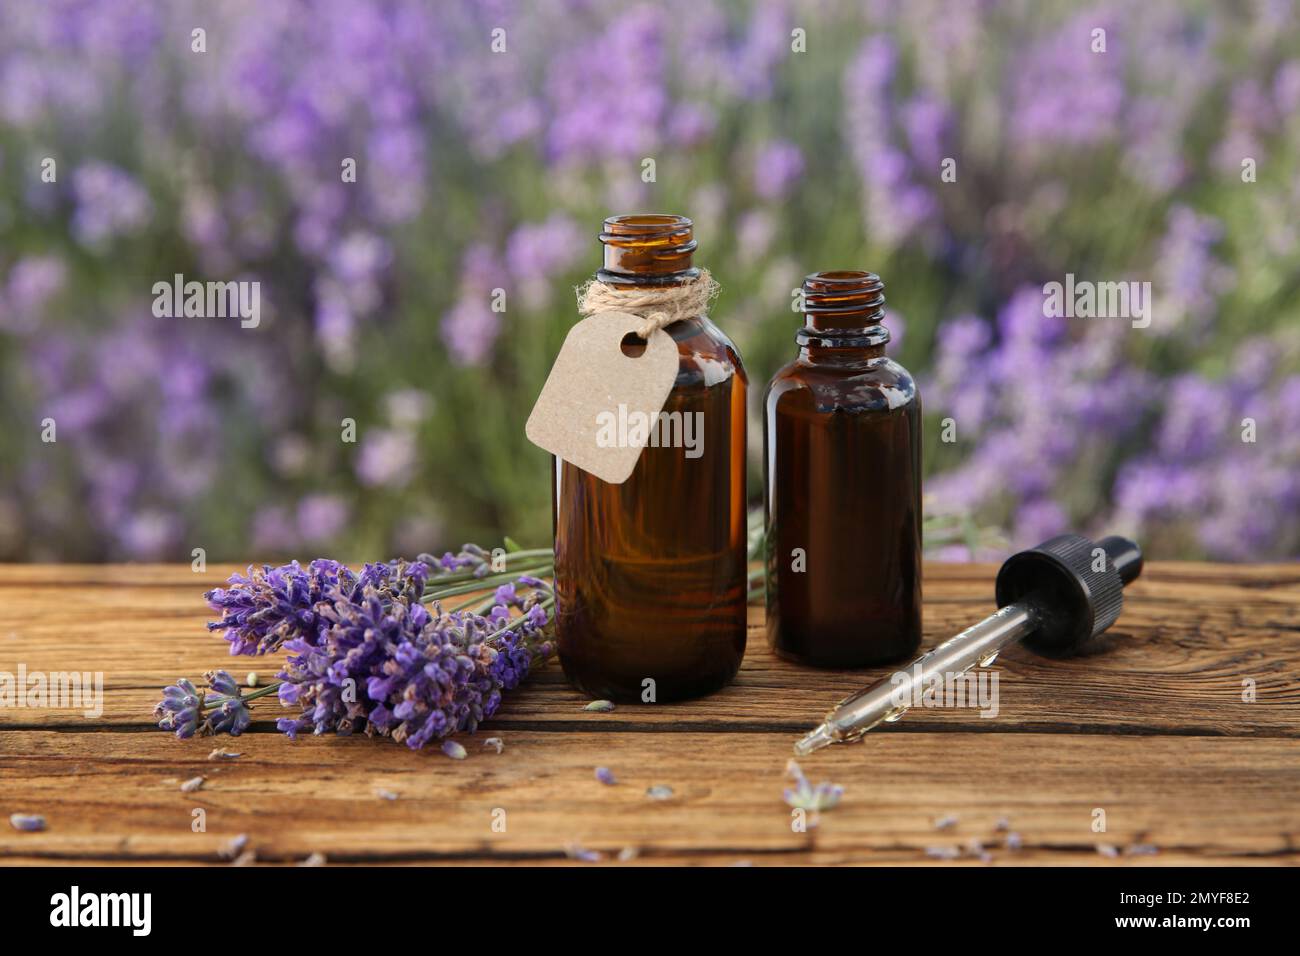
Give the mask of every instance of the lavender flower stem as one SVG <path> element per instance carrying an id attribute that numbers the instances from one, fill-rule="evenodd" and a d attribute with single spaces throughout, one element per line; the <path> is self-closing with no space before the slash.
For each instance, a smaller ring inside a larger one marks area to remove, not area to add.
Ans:
<path id="1" fill-rule="evenodd" d="M 513 619 L 504 623 L 499 627 L 483 636 L 482 640 L 487 641 L 500 634 L 513 628 L 518 625 L 518 619 Z M 554 606 L 555 600 L 553 596 L 544 599 L 537 604 L 544 610 L 548 610 Z"/>
<path id="2" fill-rule="evenodd" d="M 524 570 L 519 567 L 519 562 L 531 563 L 538 559 L 545 559 L 547 563 L 553 560 L 553 549 L 531 549 L 506 553 L 504 557 L 507 570 Z M 475 569 L 446 572 L 442 574 L 432 575 L 427 578 L 427 583 L 452 583 L 475 580 Z"/>
<path id="3" fill-rule="evenodd" d="M 245 702 L 269 695 L 279 687 L 282 681 L 276 681 L 254 691 L 240 695 L 239 699 Z M 203 704 L 203 710 L 213 710 L 218 709 L 225 703 L 226 698 L 218 697 L 214 700 L 205 697 Z"/>
<path id="4" fill-rule="evenodd" d="M 520 574 L 537 572 L 548 573 L 554 569 L 550 562 L 516 568 L 510 571 L 471 580 L 467 583 L 447 588 L 442 588 L 424 593 L 420 600 L 425 603 L 447 597 L 472 593 L 486 589 L 490 585 L 510 582 L 516 580 Z"/>

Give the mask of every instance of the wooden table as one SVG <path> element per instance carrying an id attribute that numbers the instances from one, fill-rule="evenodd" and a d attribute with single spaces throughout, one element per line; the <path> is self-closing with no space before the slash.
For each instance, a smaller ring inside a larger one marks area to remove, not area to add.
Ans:
<path id="1" fill-rule="evenodd" d="M 321 852 L 332 862 L 557 862 L 591 866 L 582 856 L 633 857 L 642 863 L 926 863 L 959 852 L 955 865 L 1047 864 L 1296 863 L 1300 858 L 1300 567 L 1154 563 L 1127 593 L 1127 610 L 1094 657 L 1050 663 L 1016 647 L 998 661 L 1000 713 L 988 720 L 974 710 L 918 710 L 861 743 L 832 748 L 802 762 L 809 779 L 843 784 L 844 800 L 807 832 L 796 832 L 782 796 L 792 740 L 869 675 L 810 671 L 776 661 L 763 644 L 760 609 L 752 608 L 749 651 L 736 685 L 708 699 L 679 705 L 621 706 L 613 713 L 590 713 L 553 663 L 467 745 L 465 761 L 361 737 L 287 739 L 273 729 L 278 703 L 258 703 L 253 727 L 244 736 L 179 740 L 154 728 L 149 714 L 163 684 L 216 667 L 274 675 L 273 661 L 227 657 L 223 640 L 206 633 L 202 591 L 225 580 L 229 566 L 198 575 L 185 566 L 0 566 L 0 671 L 104 671 L 104 711 L 95 719 L 70 709 L 0 708 L 0 857 L 7 863 L 217 863 L 233 836 L 245 833 L 258 861 L 293 862 Z M 993 566 L 929 565 L 926 569 L 926 646 L 985 616 L 992 606 Z M 6 821 L 14 812 L 43 814 L 45 832 L 17 832 Z M 593 777 L 595 766 L 610 767 L 619 782 L 607 787 Z M 243 754 L 232 761 L 209 761 L 214 747 Z M 646 796 L 652 785 L 672 788 L 666 801 Z M 181 792 L 183 780 L 206 777 L 198 792 Z M 503 739 L 504 753 L 483 747 L 490 735 Z M 1093 832 L 1098 809 L 1105 811 L 1106 833 Z M 1247 681 L 1254 681 L 1254 702 L 1242 700 Z"/>

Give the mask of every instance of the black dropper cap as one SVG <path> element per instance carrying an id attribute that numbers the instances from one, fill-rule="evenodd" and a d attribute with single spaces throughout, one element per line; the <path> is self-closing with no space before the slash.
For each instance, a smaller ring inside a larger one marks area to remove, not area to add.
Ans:
<path id="1" fill-rule="evenodd" d="M 1143 565 L 1141 550 L 1135 542 L 1115 535 L 1095 542 L 1081 535 L 1066 534 L 1049 539 L 1038 546 L 1013 555 L 1001 566 L 996 583 L 996 602 L 1000 608 L 1015 603 L 1025 603 L 1034 608 L 1038 621 L 1034 632 L 1023 642 L 1036 652 L 1052 656 L 1065 656 L 1078 653 L 1117 620 L 1123 605 L 1123 587 L 1138 577 Z"/>

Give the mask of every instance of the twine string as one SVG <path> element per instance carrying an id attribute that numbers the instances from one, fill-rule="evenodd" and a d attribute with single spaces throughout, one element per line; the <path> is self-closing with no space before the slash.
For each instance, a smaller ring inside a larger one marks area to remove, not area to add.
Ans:
<path id="1" fill-rule="evenodd" d="M 585 317 L 608 311 L 625 312 L 641 320 L 635 332 L 645 340 L 654 332 L 682 319 L 705 314 L 720 288 L 707 269 L 701 269 L 698 277 L 676 286 L 660 287 L 637 287 L 627 290 L 592 279 L 576 288 L 579 313 Z"/>

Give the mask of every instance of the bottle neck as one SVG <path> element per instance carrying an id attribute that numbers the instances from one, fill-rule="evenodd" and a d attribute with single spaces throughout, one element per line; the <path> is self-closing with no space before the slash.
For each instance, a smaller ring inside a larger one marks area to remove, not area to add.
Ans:
<path id="1" fill-rule="evenodd" d="M 693 266 L 693 253 L 697 246 L 693 236 L 693 223 L 689 218 L 675 215 L 642 214 L 606 218 L 600 238 L 604 252 L 603 267 L 595 274 L 598 280 L 609 285 L 632 287 L 679 285 L 699 277 L 699 269 Z"/>
<path id="2" fill-rule="evenodd" d="M 815 359 L 822 358 L 837 361 L 848 360 L 855 361 L 883 356 L 885 346 L 891 336 L 883 324 L 885 298 L 881 279 L 876 274 L 860 271 L 816 272 L 806 277 L 802 290 L 804 324 L 795 336 L 802 355 Z"/>

